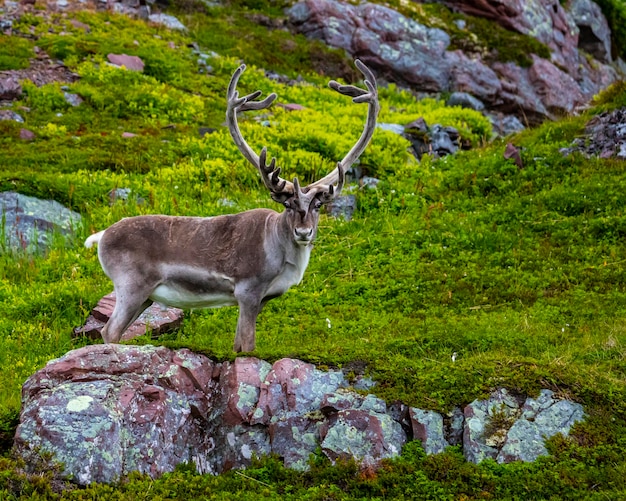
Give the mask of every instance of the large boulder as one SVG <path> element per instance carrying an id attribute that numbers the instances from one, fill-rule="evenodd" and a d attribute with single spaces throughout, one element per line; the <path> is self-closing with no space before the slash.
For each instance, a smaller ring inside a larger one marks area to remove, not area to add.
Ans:
<path id="1" fill-rule="evenodd" d="M 469 55 L 459 50 L 450 50 L 450 37 L 444 29 L 428 27 L 387 7 L 366 2 L 357 5 L 331 0 L 301 0 L 288 11 L 291 28 L 308 37 L 321 40 L 331 46 L 341 48 L 372 66 L 381 78 L 400 83 L 420 92 L 464 92 L 472 95 L 484 103 L 489 110 L 514 114 L 526 121 L 534 123 L 573 111 L 602 89 L 619 78 L 617 71 L 606 63 L 611 62 L 609 25 L 597 6 L 589 0 L 578 0 L 565 7 L 552 0 L 471 0 L 450 3 L 451 8 L 470 14 L 489 18 L 507 28 L 536 38 L 550 49 L 550 61 L 533 55 L 531 68 L 523 68 L 514 63 L 488 62 L 478 53 Z M 579 47 L 597 57 L 591 64 Z"/>
<path id="2" fill-rule="evenodd" d="M 71 237 L 81 221 L 81 215 L 52 200 L 43 200 L 14 192 L 0 192 L 0 218 L 3 224 L 2 233 L 5 239 L 1 243 L 7 250 L 45 251 L 52 243 L 55 235 L 65 238 Z"/>
<path id="3" fill-rule="evenodd" d="M 373 469 L 382 459 L 396 456 L 408 440 L 419 440 L 428 454 L 440 453 L 450 444 L 463 443 L 468 460 L 479 461 L 489 456 L 502 462 L 531 461 L 546 452 L 542 437 L 570 431 L 572 424 L 584 417 L 580 405 L 557 399 L 547 389 L 536 399 L 518 400 L 501 388 L 490 400 L 472 402 L 462 414 L 458 409 L 445 417 L 433 411 L 409 407 L 401 403 L 389 405 L 375 396 L 355 393 L 341 371 L 322 371 L 303 361 L 287 358 L 271 363 L 251 357 L 240 357 L 231 362 L 217 362 L 186 349 L 171 350 L 164 347 L 112 345 L 86 346 L 49 363 L 25 382 L 20 422 L 15 435 L 15 453 L 29 464 L 38 465 L 37 456 L 45 451 L 63 464 L 64 475 L 83 485 L 93 482 L 113 482 L 135 470 L 155 477 L 172 470 L 180 463 L 192 463 L 200 473 L 217 474 L 233 468 L 245 468 L 256 455 L 277 454 L 289 468 L 307 469 L 310 455 L 319 449 L 332 461 L 354 459 Z"/>

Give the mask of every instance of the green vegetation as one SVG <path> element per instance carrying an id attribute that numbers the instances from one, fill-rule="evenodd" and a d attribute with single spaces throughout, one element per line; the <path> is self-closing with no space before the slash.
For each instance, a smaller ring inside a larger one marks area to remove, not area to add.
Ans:
<path id="1" fill-rule="evenodd" d="M 242 132 L 255 149 L 266 145 L 287 174 L 308 181 L 332 169 L 360 135 L 366 110 L 325 87 L 326 77 L 312 75 L 307 57 L 287 70 L 299 55 L 286 53 L 284 70 L 259 48 L 254 54 L 229 25 L 246 22 L 232 10 L 211 9 L 211 16 L 202 16 L 193 5 L 186 9 L 191 33 L 175 33 L 111 14 L 77 13 L 74 18 L 90 26 L 89 34 L 60 15 L 48 20 L 30 15 L 15 25 L 26 35 L 32 25 L 41 45 L 83 76 L 68 88 L 86 99 L 79 107 L 68 106 L 57 83 L 38 88 L 26 82 L 23 102 L 15 103 L 26 123 L 0 122 L 0 189 L 55 199 L 82 213 L 85 221 L 76 243 L 66 247 L 58 244 L 45 255 L 0 254 L 0 457 L 0 499 L 403 499 L 618 499 L 626 496 L 626 382 L 626 175 L 624 161 L 561 155 L 560 150 L 583 132 L 585 122 L 595 113 L 626 103 L 623 84 L 597 97 L 597 106 L 585 115 L 525 131 L 512 140 L 521 150 L 523 169 L 503 157 L 504 143 L 485 144 L 490 125 L 481 115 L 430 100 L 419 101 L 392 86 L 381 90 L 381 122 L 407 123 L 423 115 L 427 122 L 456 126 L 475 149 L 438 160 L 425 157 L 419 165 L 407 152 L 408 142 L 392 133 L 378 129 L 360 165 L 383 180 L 377 190 L 357 190 L 358 210 L 351 222 L 322 217 L 318 241 L 303 283 L 268 305 L 259 318 L 256 356 L 270 361 L 289 356 L 328 366 L 340 366 L 356 360 L 365 362 L 379 397 L 442 412 L 484 396 L 497 387 L 534 395 L 543 387 L 583 403 L 589 418 L 567 439 L 558 436 L 549 442 L 550 455 L 532 464 L 466 464 L 457 448 L 428 458 L 415 442 L 376 473 L 351 464 L 331 465 L 320 456 L 313 458 L 310 473 L 285 470 L 276 458 L 264 458 L 248 470 L 215 477 L 197 475 L 186 465 L 156 481 L 134 474 L 117 485 L 60 491 L 54 468 L 42 465 L 34 475 L 9 456 L 8 445 L 16 425 L 22 383 L 51 359 L 93 341 L 70 337 L 98 300 L 112 289 L 92 250 L 82 248 L 82 238 L 126 216 L 147 213 L 209 215 L 266 206 L 276 208 L 222 126 L 227 81 L 242 57 L 249 65 L 240 82 L 241 91 L 277 91 L 280 103 L 300 103 L 306 109 L 289 113 L 277 105 L 261 114 L 242 117 Z M 134 342 L 193 348 L 219 360 L 230 359 L 237 314 L 234 307 L 189 313 L 181 330 L 154 341 L 142 337 Z M 199 75 L 198 56 L 187 46 L 197 34 L 203 51 L 217 50 L 209 29 L 223 29 L 222 50 L 233 57 L 208 57 L 213 72 Z M 144 74 L 110 67 L 103 62 L 109 51 L 141 56 L 147 64 Z M 254 65 L 307 75 L 302 83 L 291 87 L 268 80 Z M 130 188 L 145 201 L 109 204 L 108 191 L 120 187 Z M 18 140 L 22 126 L 37 133 L 32 143 Z M 306 41 L 280 32 L 280 37 L 298 46 Z M 200 138 L 198 127 L 216 127 L 216 132 Z M 258 43 L 252 34 L 245 43 Z"/>
<path id="2" fill-rule="evenodd" d="M 32 45 L 28 40 L 8 36 L 0 33 L 0 71 L 20 69 L 27 68 L 29 65 L 29 58 L 34 56 Z"/>

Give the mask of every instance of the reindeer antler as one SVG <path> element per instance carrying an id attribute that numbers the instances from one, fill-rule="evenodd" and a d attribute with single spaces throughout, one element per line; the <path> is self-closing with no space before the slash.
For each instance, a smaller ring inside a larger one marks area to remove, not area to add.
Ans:
<path id="1" fill-rule="evenodd" d="M 290 195 L 294 193 L 293 183 L 279 177 L 281 169 L 276 166 L 276 160 L 273 156 L 268 166 L 266 162 L 267 150 L 263 148 L 259 157 L 243 138 L 237 120 L 237 113 L 250 110 L 259 110 L 268 108 L 276 98 L 276 94 L 272 93 L 260 101 L 253 101 L 261 95 L 262 91 L 258 90 L 241 98 L 236 88 L 238 81 L 246 67 L 243 63 L 234 73 L 229 84 L 227 94 L 227 107 L 226 118 L 231 137 L 244 157 L 258 169 L 264 184 L 271 192 L 273 198 L 288 194 Z"/>
<path id="2" fill-rule="evenodd" d="M 307 189 L 319 188 L 323 186 L 331 186 L 337 182 L 337 188 L 335 191 L 335 197 L 342 189 L 345 172 L 359 157 L 365 149 L 372 137 L 375 130 L 377 117 L 380 110 L 376 80 L 374 75 L 368 67 L 357 58 L 354 63 L 364 76 L 367 90 L 351 85 L 342 85 L 332 79 L 329 83 L 329 87 L 342 94 L 352 97 L 353 103 L 368 103 L 368 112 L 364 129 L 359 139 L 345 157 L 338 163 L 336 168 L 327 175 L 319 180 L 307 186 Z"/>
<path id="3" fill-rule="evenodd" d="M 236 89 L 238 81 L 246 67 L 243 63 L 234 73 L 229 84 L 227 94 L 228 103 L 226 115 L 228 127 L 234 142 L 245 158 L 257 168 L 261 175 L 264 184 L 270 191 L 274 200 L 281 201 L 286 196 L 297 196 L 301 193 L 307 193 L 312 190 L 325 192 L 329 200 L 338 195 L 343 187 L 346 170 L 359 158 L 371 139 L 375 130 L 377 117 L 380 110 L 376 80 L 372 72 L 364 63 L 357 59 L 354 63 L 364 76 L 367 89 L 363 89 L 352 85 L 342 85 L 332 79 L 329 83 L 329 87 L 342 94 L 352 97 L 354 103 L 368 103 L 368 112 L 364 129 L 359 139 L 344 158 L 338 163 L 336 168 L 327 175 L 302 189 L 295 189 L 294 185 L 298 181 L 290 182 L 280 177 L 281 168 L 276 166 L 276 158 L 272 158 L 267 165 L 267 152 L 265 146 L 258 156 L 243 138 L 237 122 L 237 113 L 249 110 L 259 110 L 268 108 L 277 97 L 275 93 L 270 94 L 264 100 L 254 101 L 263 93 L 259 90 L 240 98 Z"/>

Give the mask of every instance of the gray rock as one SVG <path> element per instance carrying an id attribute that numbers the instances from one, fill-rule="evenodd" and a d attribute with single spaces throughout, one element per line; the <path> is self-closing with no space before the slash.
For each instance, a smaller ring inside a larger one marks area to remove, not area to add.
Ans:
<path id="1" fill-rule="evenodd" d="M 150 22 L 157 24 L 162 25 L 170 29 L 177 30 L 186 30 L 186 28 L 175 16 L 167 14 L 159 13 L 150 14 L 148 18 Z"/>
<path id="2" fill-rule="evenodd" d="M 333 217 L 338 218 L 342 218 L 346 221 L 350 221 L 356 208 L 356 195 L 338 195 L 333 201 L 327 205 L 327 212 Z"/>
<path id="3" fill-rule="evenodd" d="M 564 6 L 569 15 L 573 20 L 579 30 L 578 41 L 578 47 L 584 50 L 590 54 L 596 59 L 604 63 L 612 63 L 611 46 L 611 31 L 607 21 L 598 4 L 590 0 L 572 0 Z"/>
<path id="4" fill-rule="evenodd" d="M 429 132 L 431 149 L 436 156 L 440 157 L 453 154 L 459 149 L 459 135 L 458 130 L 452 127 L 444 127 L 438 124 L 436 124 L 431 127 Z"/>
<path id="5" fill-rule="evenodd" d="M 454 446 L 461 445 L 463 441 L 464 417 L 463 410 L 459 407 L 455 407 L 448 415 L 446 420 L 444 422 L 446 429 L 445 435 L 449 444 Z"/>
<path id="6" fill-rule="evenodd" d="M 328 0 L 306 0 L 295 5 L 288 11 L 291 24 L 300 32 L 311 38 L 319 39 L 334 47 L 342 48 L 352 54 L 356 54 L 366 63 L 375 68 L 384 68 L 406 82 L 417 86 L 421 89 L 436 91 L 448 87 L 449 68 L 443 55 L 450 42 L 448 34 L 441 29 L 429 28 L 401 15 L 397 11 L 381 5 L 366 3 L 354 6 L 350 4 Z"/>
<path id="7" fill-rule="evenodd" d="M 22 420 L 16 434 L 16 448 L 25 458 L 41 449 L 52 452 L 65 466 L 65 472 L 81 485 L 93 482 L 111 482 L 132 471 L 139 471 L 154 477 L 173 469 L 178 463 L 195 461 L 199 457 L 206 457 L 215 446 L 205 432 L 207 410 L 206 401 L 217 386 L 210 376 L 216 365 L 204 356 L 194 354 L 187 350 L 172 351 L 165 348 L 113 345 L 108 344 L 88 347 L 68 353 L 65 357 L 51 362 L 27 381 L 23 388 Z"/>
<path id="8" fill-rule="evenodd" d="M 81 215 L 66 208 L 56 201 L 48 200 L 42 200 L 13 192 L 1 192 L 0 197 L 0 220 L 4 220 L 4 227 L 2 233 L 4 237 L 2 245 L 11 250 L 44 251 L 50 247 L 55 234 L 66 238 L 73 236 L 75 230 L 81 223 Z"/>
<path id="9" fill-rule="evenodd" d="M 519 404 L 504 388 L 493 393 L 488 400 L 475 401 L 465 407 L 464 412 L 465 421 L 463 439 L 463 450 L 465 458 L 471 462 L 478 463 L 487 458 L 496 458 L 507 431 L 519 412 Z"/>
<path id="10" fill-rule="evenodd" d="M 498 113 L 486 113 L 492 125 L 494 133 L 498 136 L 506 136 L 520 131 L 526 128 L 516 116 Z"/>
<path id="11" fill-rule="evenodd" d="M 4 109 L 0 109 L 0 120 L 10 120 L 15 121 L 19 123 L 24 123 L 24 119 L 22 116 L 15 112 L 11 110 Z"/>
<path id="12" fill-rule="evenodd" d="M 420 440 L 424 449 L 427 454 L 435 454 L 443 452 L 450 444 L 446 440 L 444 436 L 444 423 L 443 416 L 433 411 L 427 411 L 411 407 L 409 411 L 414 439 Z"/>
<path id="13" fill-rule="evenodd" d="M 361 187 L 369 189 L 375 189 L 379 186 L 380 180 L 376 178 L 368 176 L 365 176 L 360 179 L 359 183 Z"/>
<path id="14" fill-rule="evenodd" d="M 472 109 L 478 111 L 483 111 L 485 107 L 484 103 L 477 98 L 470 94 L 466 92 L 461 92 L 457 91 L 452 93 L 447 100 L 446 103 L 447 106 L 457 106 Z"/>
<path id="15" fill-rule="evenodd" d="M 543 389 L 538 399 L 527 399 L 522 409 L 522 416 L 511 427 L 508 432 L 504 444 L 495 459 L 500 463 L 506 463 L 514 461 L 521 461 L 530 462 L 534 461 L 539 457 L 548 454 L 545 444 L 545 440 L 559 433 L 567 436 L 572 426 L 584 418 L 584 412 L 581 405 L 573 402 L 555 400 L 551 391 Z"/>
<path id="16" fill-rule="evenodd" d="M 64 97 L 65 99 L 71 106 L 76 107 L 83 103 L 83 99 L 77 94 L 74 93 L 64 92 Z"/>
<path id="17" fill-rule="evenodd" d="M 516 115 L 534 125 L 556 115 L 570 113 L 619 77 L 618 71 L 602 61 L 610 62 L 607 56 L 608 39 L 603 27 L 606 22 L 599 14 L 597 6 L 588 0 L 581 0 L 566 12 L 564 5 L 548 0 L 489 2 L 474 0 L 462 2 L 448 2 L 451 8 L 491 19 L 508 29 L 535 37 L 551 49 L 551 60 L 541 60 L 535 55 L 532 68 L 522 68 L 514 63 L 488 62 L 479 54 L 467 54 L 459 50 L 449 50 L 450 38 L 444 31 L 426 27 L 387 7 L 364 2 L 358 5 L 330 0 L 302 0 L 288 10 L 289 20 L 294 30 L 310 38 L 321 40 L 331 46 L 341 48 L 370 65 L 379 75 L 420 92 L 465 92 L 480 100 L 490 111 Z M 597 55 L 599 60 L 590 61 L 578 51 L 579 46 Z"/>

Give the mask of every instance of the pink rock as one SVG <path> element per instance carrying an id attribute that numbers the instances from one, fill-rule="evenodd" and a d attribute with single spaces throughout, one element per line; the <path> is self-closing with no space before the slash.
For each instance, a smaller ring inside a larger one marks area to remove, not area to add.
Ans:
<path id="1" fill-rule="evenodd" d="M 27 141 L 30 141 L 35 139 L 36 137 L 35 133 L 27 129 L 22 128 L 21 130 L 20 128 L 20 139 Z"/>
<path id="2" fill-rule="evenodd" d="M 122 340 L 128 340 L 143 335 L 149 330 L 155 336 L 178 329 L 182 323 L 184 315 L 183 310 L 176 308 L 165 308 L 155 303 L 143 312 L 140 316 L 126 331 L 122 337 Z M 93 309 L 84 326 L 74 329 L 74 336 L 80 336 L 81 335 L 93 338 L 99 338 L 103 327 L 110 317 L 115 306 L 115 292 L 103 297 Z"/>
<path id="3" fill-rule="evenodd" d="M 279 106 L 287 111 L 300 111 L 306 109 L 304 106 L 296 103 L 278 103 L 278 107 Z"/>
<path id="4" fill-rule="evenodd" d="M 137 134 L 128 132 L 123 132 L 122 135 L 123 138 L 132 138 L 137 136 Z"/>
<path id="5" fill-rule="evenodd" d="M 119 66 L 123 66 L 129 70 L 138 71 L 143 71 L 145 65 L 143 61 L 139 57 L 135 56 L 131 56 L 124 54 L 108 54 L 107 57 L 110 62 L 115 65 Z"/>
<path id="6" fill-rule="evenodd" d="M 221 375 L 220 383 L 223 389 L 224 403 L 224 412 L 223 417 L 224 423 L 230 425 L 249 424 L 256 408 L 263 383 L 271 368 L 270 363 L 251 357 L 238 357 L 233 363 L 225 365 Z"/>

